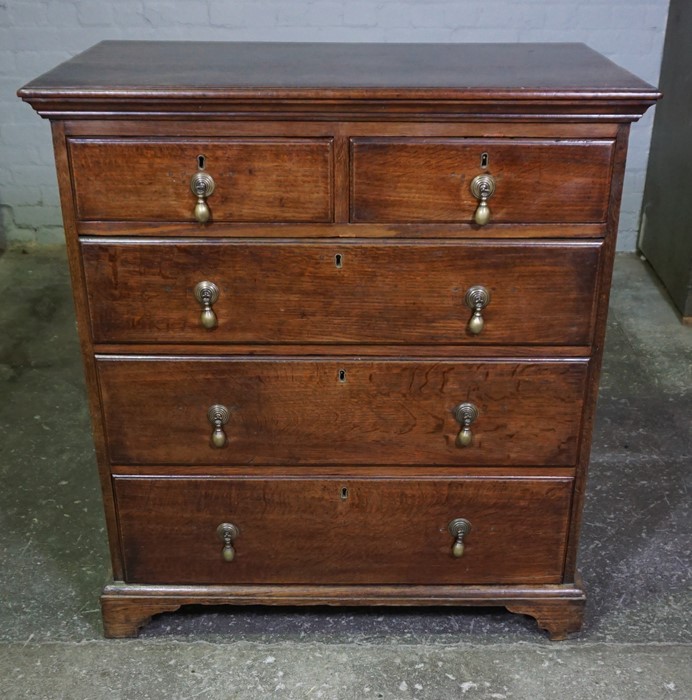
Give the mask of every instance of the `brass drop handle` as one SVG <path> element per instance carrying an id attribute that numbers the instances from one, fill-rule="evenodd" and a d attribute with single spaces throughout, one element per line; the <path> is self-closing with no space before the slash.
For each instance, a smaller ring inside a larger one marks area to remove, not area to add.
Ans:
<path id="1" fill-rule="evenodd" d="M 197 198 L 197 202 L 194 209 L 194 215 L 199 223 L 206 223 L 210 217 L 210 211 L 206 199 L 214 192 L 215 186 L 215 182 L 209 173 L 199 172 L 192 176 L 190 183 L 190 188 L 192 192 Z"/>
<path id="2" fill-rule="evenodd" d="M 456 445 L 459 447 L 465 447 L 470 445 L 473 437 L 470 427 L 473 422 L 477 419 L 479 413 L 477 408 L 474 404 L 467 402 L 458 404 L 452 411 L 457 421 L 462 427 L 456 438 Z"/>
<path id="3" fill-rule="evenodd" d="M 471 530 L 471 523 L 467 520 L 463 518 L 455 518 L 448 525 L 448 531 L 454 539 L 454 542 L 452 546 L 452 555 L 456 558 L 462 558 L 465 549 L 464 538 Z"/>
<path id="4" fill-rule="evenodd" d="M 233 542 L 240 534 L 237 526 L 232 523 L 224 522 L 217 527 L 217 535 L 224 545 L 222 551 L 222 559 L 227 562 L 232 562 L 235 557 L 235 550 L 233 546 Z"/>
<path id="5" fill-rule="evenodd" d="M 481 333 L 484 327 L 485 322 L 481 311 L 487 306 L 490 301 L 490 294 L 486 287 L 477 285 L 469 288 L 466 292 L 464 299 L 466 306 L 471 309 L 473 313 L 467 327 L 470 333 L 477 335 Z"/>
<path id="6" fill-rule="evenodd" d="M 471 194 L 480 201 L 474 213 L 474 221 L 479 226 L 484 226 L 490 221 L 491 213 L 487 201 L 494 194 L 496 183 L 494 177 L 489 174 L 482 174 L 473 178 L 470 185 Z"/>
<path id="7" fill-rule="evenodd" d="M 219 299 L 219 288 L 213 282 L 205 281 L 201 281 L 194 287 L 194 296 L 203 308 L 200 317 L 200 322 L 203 327 L 210 330 L 216 327 L 218 322 L 217 317 L 211 306 Z"/>
<path id="8" fill-rule="evenodd" d="M 211 443 L 214 448 L 223 448 L 227 441 L 227 437 L 222 426 L 228 423 L 230 416 L 228 409 L 222 405 L 215 404 L 208 409 L 207 416 L 209 421 L 213 427 L 213 431 L 211 437 Z"/>

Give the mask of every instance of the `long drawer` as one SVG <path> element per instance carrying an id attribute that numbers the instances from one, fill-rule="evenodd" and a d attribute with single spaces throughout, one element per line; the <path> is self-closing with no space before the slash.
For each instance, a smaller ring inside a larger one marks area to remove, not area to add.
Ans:
<path id="1" fill-rule="evenodd" d="M 495 189 L 487 203 L 490 209 L 490 221 L 497 223 L 556 223 L 605 221 L 609 202 L 611 165 L 614 149 L 613 140 L 454 139 L 373 137 L 351 139 L 351 220 L 355 222 L 472 222 L 479 200 L 470 189 L 472 181 L 477 175 L 489 174 L 495 179 Z"/>
<path id="2" fill-rule="evenodd" d="M 560 583 L 563 568 L 572 483 L 571 478 L 466 478 L 423 480 L 345 479 L 247 479 L 133 478 L 117 477 L 114 482 L 127 583 L 225 583 L 416 584 L 509 583 L 537 584 Z M 457 540 L 448 527 L 456 518 L 466 520 L 470 529 L 460 536 L 461 556 L 454 556 L 453 547 Z"/>
<path id="3" fill-rule="evenodd" d="M 358 343 L 586 345 L 591 343 L 597 274 L 602 245 L 599 241 L 541 243 L 474 241 L 450 243 L 371 243 L 367 242 L 313 243 L 236 242 L 230 241 L 182 242 L 85 239 L 82 244 L 93 337 L 96 342 L 191 343 L 300 343 L 333 344 Z M 206 328 L 200 320 L 204 306 L 195 295 L 195 288 L 204 281 L 213 283 L 219 292 L 211 307 L 215 320 Z M 488 291 L 490 301 L 480 310 L 482 329 L 476 334 L 469 329 L 475 308 L 466 293 L 480 285 Z"/>
<path id="4" fill-rule="evenodd" d="M 111 462 L 115 464 L 312 465 L 334 464 L 537 465 L 571 466 L 575 465 L 588 361 L 496 361 L 311 359 L 185 358 L 154 358 L 101 356 L 96 360 Z M 213 406 L 222 406 L 227 413 L 210 411 Z M 460 404 L 470 404 L 473 408 L 459 409 Z"/>
<path id="5" fill-rule="evenodd" d="M 214 180 L 214 190 L 206 199 L 212 221 L 241 222 L 302 222 L 325 223 L 333 219 L 332 139 L 251 138 L 219 139 L 94 139 L 74 139 L 68 141 L 72 168 L 77 217 L 83 220 L 112 221 L 195 221 L 196 197 L 191 188 L 191 178 L 201 172 Z"/>

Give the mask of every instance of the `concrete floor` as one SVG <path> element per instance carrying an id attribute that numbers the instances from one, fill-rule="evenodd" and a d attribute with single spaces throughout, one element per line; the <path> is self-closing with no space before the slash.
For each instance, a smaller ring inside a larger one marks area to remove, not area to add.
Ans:
<path id="1" fill-rule="evenodd" d="M 230 608 L 192 609 L 156 617 L 137 640 L 103 640 L 97 598 L 108 575 L 106 541 L 64 252 L 5 253 L 0 265 L 0 698 L 89 698 L 180 698 L 469 699 L 487 698 L 544 699 L 692 698 L 692 671 L 689 570 L 690 540 L 687 486 L 690 481 L 692 401 L 692 329 L 682 327 L 647 268 L 632 254 L 617 257 L 601 396 L 579 564 L 589 593 L 584 631 L 578 638 L 551 644 L 532 620 L 497 609 L 294 609 Z"/>

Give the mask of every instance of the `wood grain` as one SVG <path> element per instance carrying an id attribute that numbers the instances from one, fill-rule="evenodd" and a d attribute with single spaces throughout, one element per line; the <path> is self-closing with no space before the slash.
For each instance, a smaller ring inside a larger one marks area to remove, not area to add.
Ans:
<path id="1" fill-rule="evenodd" d="M 553 600 L 540 600 L 516 602 L 511 603 L 506 606 L 510 612 L 527 615 L 535 618 L 539 627 L 547 631 L 551 641 L 561 641 L 566 639 L 571 635 L 578 633 L 582 627 L 585 603 L 585 599 L 567 600 L 555 599 Z"/>
<path id="2" fill-rule="evenodd" d="M 543 584 L 561 581 L 572 479 L 450 479 L 446 481 L 330 479 L 310 480 L 152 479 L 116 477 L 115 484 L 128 583 L 307 583 L 335 584 L 388 583 L 413 584 L 509 583 Z M 448 523 L 461 516 L 473 524 L 460 559 L 451 556 L 452 538 L 447 529 Z M 235 524 L 241 532 L 234 543 L 236 555 L 230 564 L 221 558 L 223 544 L 216 535 L 217 526 L 225 521 Z"/>
<path id="3" fill-rule="evenodd" d="M 592 316 L 601 243 L 535 243 L 461 242 L 449 245 L 438 243 L 321 243 L 219 241 L 198 243 L 186 239 L 174 241 L 83 240 L 82 245 L 93 337 L 96 343 L 172 343 L 359 344 L 558 345 L 589 345 L 593 326 Z M 200 325 L 200 306 L 193 296 L 194 286 L 203 279 L 213 281 L 221 291 L 214 307 L 219 326 L 210 331 Z M 491 302 L 483 312 L 485 327 L 479 336 L 467 331 L 472 312 L 463 301 L 467 288 L 482 283 L 491 293 Z"/>
<path id="4" fill-rule="evenodd" d="M 491 115 L 537 120 L 633 121 L 661 95 L 651 86 L 584 45 L 571 43 L 539 44 L 426 44 L 221 42 L 122 42 L 104 41 L 24 86 L 17 93 L 43 115 L 64 118 L 82 114 L 90 119 L 110 113 L 123 117 L 154 112 L 158 120 L 165 114 L 177 120 L 225 119 L 272 116 L 342 120 L 346 114 L 384 121 L 414 115 L 430 120 L 449 119 L 464 114 L 467 120 L 487 121 Z"/>
<path id="5" fill-rule="evenodd" d="M 581 239 L 604 238 L 607 228 L 605 223 L 555 224 L 511 224 L 493 223 L 491 232 L 470 222 L 436 224 L 426 223 L 373 223 L 361 224 L 344 222 L 331 224 L 279 223 L 233 223 L 215 222 L 213 226 L 193 226 L 184 222 L 128 221 L 125 226 L 122 221 L 81 221 L 76 223 L 79 235 L 85 237 L 120 237 L 125 234 L 129 237 L 227 239 L 261 238 L 290 240 L 305 239 L 453 239 L 458 240 L 487 239 L 490 234 L 493 240 L 506 239 Z M 339 196 L 336 203 L 340 208 L 346 200 L 346 196 Z"/>
<path id="6" fill-rule="evenodd" d="M 466 122 L 429 122 L 416 120 L 410 121 L 399 120 L 390 122 L 379 120 L 350 122 L 346 120 L 336 122 L 325 120 L 303 120 L 296 118 L 290 121 L 275 122 L 263 120 L 228 120 L 221 118 L 214 121 L 152 120 L 108 118 L 104 115 L 87 120 L 71 119 L 63 121 L 66 135 L 74 137 L 141 137 L 146 136 L 179 138 L 184 137 L 276 137 L 277 133 L 284 137 L 324 137 L 333 138 L 338 135 L 373 136 L 439 137 L 443 136 L 481 138 L 511 138 L 515 137 L 549 139 L 613 138 L 617 135 L 618 125 L 614 123 L 517 123 L 502 121 Z"/>
<path id="7" fill-rule="evenodd" d="M 484 228 L 491 232 L 493 223 L 545 223 L 600 222 L 606 219 L 613 144 L 612 140 L 594 141 L 544 141 L 515 139 L 509 140 L 373 138 L 352 138 L 351 147 L 351 220 L 355 222 L 472 222 L 478 201 L 470 191 L 471 180 L 478 175 L 489 172 L 496 180 L 496 191 L 488 201 L 491 212 L 491 223 Z M 481 167 L 482 153 L 488 153 L 488 168 Z"/>
<path id="8" fill-rule="evenodd" d="M 652 87 L 582 45 L 474 45 L 103 42 L 20 89 L 19 96 L 52 121 L 58 176 L 115 578 L 141 582 L 108 584 L 102 596 L 105 636 L 131 636 L 154 614 L 188 604 L 347 605 L 499 605 L 532 616 L 557 640 L 579 629 L 585 600 L 576 560 L 629 126 L 661 95 Z M 484 151 L 497 182 L 488 227 L 471 222 L 476 203 L 468 189 Z M 200 337 L 192 286 L 211 276 L 221 285 L 218 330 Z M 189 182 L 201 153 L 218 187 L 209 200 L 213 221 L 204 227 L 195 223 Z M 485 284 L 493 294 L 482 336 L 467 337 L 461 296 L 469 284 Z M 458 449 L 452 407 L 467 399 L 480 407 L 471 447 Z M 212 449 L 206 408 L 217 401 L 229 405 L 228 446 Z M 234 564 L 224 564 L 215 525 L 235 517 L 241 529 Z M 466 517 L 474 523 L 463 559 L 453 560 L 447 524 L 452 517 Z"/>
<path id="9" fill-rule="evenodd" d="M 190 188 L 191 177 L 198 172 L 198 154 L 206 158 L 205 172 L 213 177 L 216 188 L 207 201 L 211 214 L 211 221 L 252 222 L 284 221 L 299 222 L 330 222 L 333 218 L 332 189 L 332 142 L 328 139 L 214 139 L 178 140 L 133 138 L 128 140 L 70 139 L 69 143 L 78 218 L 86 220 L 123 220 L 185 221 L 197 225 L 193 213 L 197 200 Z"/>
<path id="10" fill-rule="evenodd" d="M 595 331 L 592 347 L 592 358 L 583 407 L 582 432 L 579 460 L 580 467 L 577 472 L 573 500 L 571 522 L 565 572 L 566 580 L 572 580 L 576 576 L 578 547 L 589 466 L 591 444 L 599 392 L 599 382 L 604 349 L 609 302 L 621 198 L 625 175 L 626 158 L 630 125 L 621 125 L 616 142 L 616 157 L 613 171 L 608 220 L 608 235 L 605 242 L 604 261 L 599 277 Z"/>
<path id="11" fill-rule="evenodd" d="M 54 122 L 51 127 L 61 206 L 64 224 L 68 263 L 70 272 L 78 333 L 87 389 L 87 397 L 105 516 L 112 572 L 115 578 L 122 578 L 121 550 L 115 510 L 114 495 L 112 490 L 110 464 L 108 458 L 105 429 L 103 424 L 92 339 L 89 324 L 87 296 L 74 211 L 74 198 L 63 122 Z"/>
<path id="12" fill-rule="evenodd" d="M 562 619 L 570 619 L 573 625 L 579 611 L 583 612 L 585 597 L 580 577 L 575 583 L 552 585 L 382 585 L 266 585 L 252 584 L 220 585 L 154 585 L 128 584 L 118 581 L 106 586 L 101 597 L 105 636 L 110 637 L 132 637 L 137 635 L 140 626 L 146 623 L 153 614 L 174 610 L 183 605 L 199 604 L 206 605 L 261 605 L 400 606 L 428 605 L 441 606 L 495 606 L 516 607 L 519 613 L 532 614 L 529 609 L 542 615 L 543 624 L 547 629 L 545 611 L 552 613 L 550 621 L 552 631 L 560 632 L 560 608 L 569 609 L 562 612 Z"/>
<path id="13" fill-rule="evenodd" d="M 588 367 L 588 361 L 422 361 L 331 359 L 327 360 L 215 358 L 211 359 L 98 357 L 99 380 L 111 461 L 122 464 L 203 464 L 216 465 L 383 464 L 572 466 L 576 460 L 582 401 Z M 473 425 L 474 443 L 462 449 L 454 444 L 460 427 L 452 415 L 453 408 L 462 401 L 473 401 L 481 415 Z M 210 446 L 211 429 L 206 410 L 213 404 L 223 404 L 230 410 L 226 447 L 219 449 Z"/>
<path id="14" fill-rule="evenodd" d="M 214 343 L 202 344 L 100 343 L 93 346 L 98 355 L 167 356 L 189 355 L 201 357 L 227 355 L 255 357 L 275 357 L 279 349 L 282 357 L 322 358 L 333 357 L 343 357 L 346 346 L 350 356 L 362 358 L 367 357 L 404 357 L 463 359 L 479 360 L 484 358 L 497 359 L 498 355 L 497 345 L 397 345 L 393 344 L 369 345 L 360 344 L 356 345 L 294 344 L 232 344 Z M 571 346 L 516 345 L 511 347 L 512 358 L 535 358 L 560 359 L 589 358 L 591 345 Z"/>

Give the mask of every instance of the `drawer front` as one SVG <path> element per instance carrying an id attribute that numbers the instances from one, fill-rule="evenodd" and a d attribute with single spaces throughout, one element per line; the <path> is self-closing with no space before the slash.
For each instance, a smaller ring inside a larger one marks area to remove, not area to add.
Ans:
<path id="1" fill-rule="evenodd" d="M 398 584 L 488 584 L 495 583 L 551 584 L 561 583 L 572 482 L 570 478 L 539 478 L 463 478 L 443 480 L 313 480 L 116 478 L 114 482 L 127 583 L 224 584 L 243 583 Z M 458 517 L 470 522 L 470 531 L 463 538 L 464 551 L 461 557 L 452 556 L 453 539 L 447 525 Z M 216 530 L 223 522 L 235 525 L 238 534 L 232 539 L 233 559 L 227 562 L 223 556 L 224 544 Z"/>
<path id="2" fill-rule="evenodd" d="M 190 187 L 192 176 L 198 173 L 199 155 L 204 157 L 204 172 L 212 177 L 215 184 L 213 193 L 206 200 L 213 221 L 238 222 L 330 222 L 332 218 L 332 143 L 330 139 L 257 139 L 200 140 L 131 139 L 123 140 L 70 139 L 69 144 L 78 219 L 87 220 L 160 221 L 195 222 L 194 212 L 197 200 Z"/>
<path id="3" fill-rule="evenodd" d="M 111 461 L 116 464 L 311 465 L 337 464 L 534 465 L 572 466 L 575 462 L 588 361 L 389 361 L 217 358 L 193 360 L 182 358 L 134 358 L 101 356 L 97 363 Z M 456 446 L 461 427 L 452 411 L 466 401 L 475 405 L 479 415 L 471 425 L 472 443 L 464 447 Z M 213 404 L 227 407 L 228 422 L 219 426 L 227 437 L 224 445 L 214 448 L 208 410 Z"/>
<path id="4" fill-rule="evenodd" d="M 447 139 L 355 138 L 351 142 L 351 221 L 356 222 L 446 222 L 471 223 L 479 201 L 472 194 L 470 186 L 474 176 L 489 172 L 495 179 L 495 191 L 487 202 L 491 212 L 491 223 L 557 223 L 602 222 L 606 220 L 609 198 L 610 174 L 614 143 L 610 140 L 590 141 L 549 141 L 493 139 L 481 140 Z M 487 154 L 487 167 L 481 167 L 482 154 Z"/>
<path id="5" fill-rule="evenodd" d="M 601 253 L 601 242 L 549 243 L 504 242 L 422 243 L 306 243 L 168 242 L 104 241 L 89 239 L 82 244 L 93 336 L 96 342 L 293 343 L 528 344 L 588 345 L 591 341 L 596 277 Z M 213 308 L 215 325 L 208 329 L 200 323 L 203 307 L 194 296 L 195 286 L 202 281 L 212 281 L 220 291 Z M 482 311 L 483 328 L 477 335 L 468 330 L 473 311 L 465 301 L 467 290 L 481 284 L 490 292 L 490 301 Z"/>

